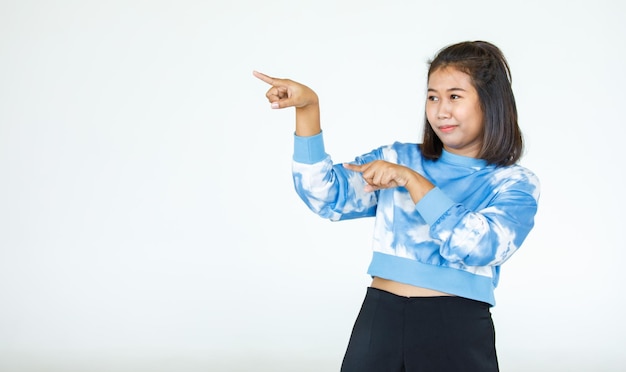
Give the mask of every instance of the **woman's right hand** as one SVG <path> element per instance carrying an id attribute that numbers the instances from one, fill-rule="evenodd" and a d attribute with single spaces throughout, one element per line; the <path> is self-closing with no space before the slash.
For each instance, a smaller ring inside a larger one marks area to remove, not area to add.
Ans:
<path id="1" fill-rule="evenodd" d="M 288 79 L 280 79 L 271 77 L 256 71 L 253 71 L 254 76 L 272 86 L 267 92 L 266 96 L 274 109 L 280 109 L 290 107 L 296 107 L 296 125 L 295 134 L 298 136 L 312 136 L 321 133 L 320 114 L 318 97 L 315 92 L 306 86 Z"/>
<path id="2" fill-rule="evenodd" d="M 288 79 L 284 79 L 274 78 L 259 72 L 253 70 L 253 75 L 271 86 L 271 88 L 267 91 L 266 96 L 271 104 L 272 108 L 277 109 L 290 107 L 301 108 L 313 105 L 317 106 L 319 102 L 317 94 L 311 89 L 304 85 Z"/>

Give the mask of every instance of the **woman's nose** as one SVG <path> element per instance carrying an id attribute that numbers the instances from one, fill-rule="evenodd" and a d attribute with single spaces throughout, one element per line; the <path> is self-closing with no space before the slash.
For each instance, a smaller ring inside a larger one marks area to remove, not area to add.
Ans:
<path id="1" fill-rule="evenodd" d="M 443 102 L 439 105 L 437 113 L 437 118 L 441 120 L 442 119 L 446 119 L 450 117 L 450 108 L 448 104 L 444 102 Z"/>

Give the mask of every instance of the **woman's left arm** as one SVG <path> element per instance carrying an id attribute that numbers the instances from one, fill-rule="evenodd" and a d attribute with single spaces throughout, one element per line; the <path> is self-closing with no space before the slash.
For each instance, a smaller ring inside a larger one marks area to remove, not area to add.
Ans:
<path id="1" fill-rule="evenodd" d="M 441 241 L 440 255 L 450 262 L 460 262 L 469 266 L 484 266 L 499 265 L 506 261 L 521 245 L 533 227 L 538 205 L 539 191 L 539 182 L 535 176 L 527 173 L 521 179 L 508 181 L 495 195 L 486 207 L 476 211 L 470 210 L 460 203 L 454 203 L 441 214 L 429 216 L 428 210 L 436 209 L 435 205 L 446 205 L 440 200 L 447 197 L 438 189 L 415 206 L 422 215 L 430 225 L 430 236 Z"/>

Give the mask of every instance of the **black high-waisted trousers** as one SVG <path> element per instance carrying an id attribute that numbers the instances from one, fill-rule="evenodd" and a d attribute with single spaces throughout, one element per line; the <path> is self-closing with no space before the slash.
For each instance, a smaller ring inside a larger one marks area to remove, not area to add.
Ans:
<path id="1" fill-rule="evenodd" d="M 464 298 L 451 296 L 431 297 L 404 297 L 374 288 L 368 288 L 362 307 L 355 323 L 341 369 L 342 372 L 461 372 L 498 372 L 498 365 L 495 347 L 495 334 L 489 304 Z"/>

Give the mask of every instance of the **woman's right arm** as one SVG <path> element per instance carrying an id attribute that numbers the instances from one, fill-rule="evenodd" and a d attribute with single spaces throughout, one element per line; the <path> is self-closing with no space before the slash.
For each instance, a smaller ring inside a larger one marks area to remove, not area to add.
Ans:
<path id="1" fill-rule="evenodd" d="M 324 218 L 335 220 L 372 216 L 375 212 L 377 201 L 376 193 L 364 191 L 364 181 L 359 173 L 347 169 L 340 165 L 334 165 L 325 150 L 321 131 L 319 103 L 317 94 L 306 86 L 288 79 L 277 79 L 255 71 L 253 75 L 271 86 L 266 95 L 273 109 L 280 109 L 290 107 L 295 107 L 296 113 L 296 122 L 293 170 L 294 185 L 299 196 L 312 211 Z"/>

